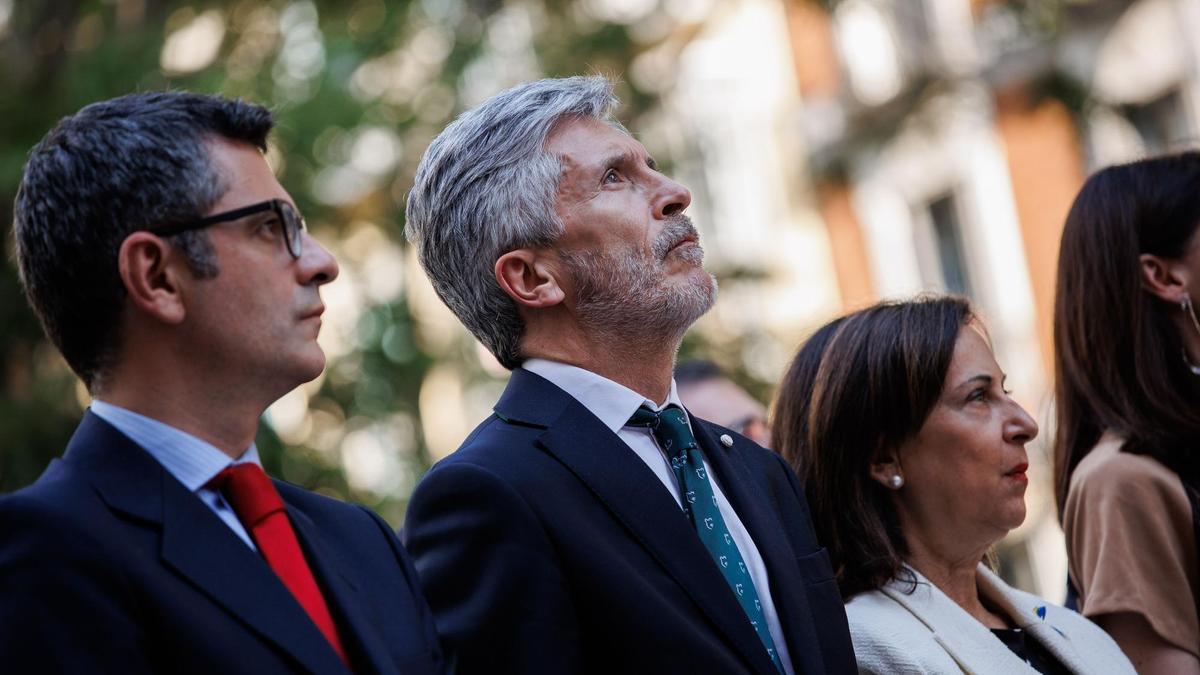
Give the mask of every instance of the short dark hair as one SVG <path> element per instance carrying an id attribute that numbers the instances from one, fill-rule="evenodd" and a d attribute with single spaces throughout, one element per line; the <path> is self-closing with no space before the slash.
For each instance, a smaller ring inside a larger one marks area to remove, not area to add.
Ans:
<path id="1" fill-rule="evenodd" d="M 793 398 L 804 399 L 806 392 L 786 384 L 780 389 L 777 410 L 788 409 L 795 415 L 807 414 L 807 435 L 803 443 L 790 436 L 787 446 L 776 444 L 801 477 L 819 540 L 828 548 L 843 599 L 875 589 L 900 576 L 907 546 L 887 488 L 872 478 L 869 467 L 881 450 L 896 448 L 917 434 L 939 399 L 961 329 L 972 320 L 973 314 L 966 299 L 953 296 L 923 296 L 912 300 L 883 302 L 846 316 L 832 334 L 819 362 L 806 406 L 791 402 Z"/>
<path id="2" fill-rule="evenodd" d="M 727 377 L 720 367 L 710 360 L 702 359 L 689 359 L 678 363 L 674 369 L 673 376 L 678 388 Z"/>
<path id="3" fill-rule="evenodd" d="M 808 439 L 808 415 L 813 389 L 822 359 L 829 343 L 843 322 L 844 317 L 837 317 L 818 328 L 803 342 L 780 384 L 771 416 L 772 421 L 771 436 L 775 447 L 793 467 L 797 467 L 806 453 L 802 450 Z"/>
<path id="4" fill-rule="evenodd" d="M 155 92 L 129 95 L 89 105 L 60 121 L 31 151 L 16 198 L 14 231 L 21 280 L 28 298 L 50 339 L 91 391 L 96 391 L 97 381 L 111 364 L 119 339 L 117 329 L 126 291 L 118 275 L 117 256 L 122 241 L 132 232 L 192 220 L 204 214 L 230 187 L 211 162 L 206 144 L 216 138 L 247 142 L 263 150 L 273 122 L 269 110 L 246 102 L 183 92 Z M 171 241 L 184 250 L 191 267 L 201 277 L 218 273 L 205 232 L 177 234 Z"/>
<path id="5" fill-rule="evenodd" d="M 1200 383 L 1184 363 L 1184 341 L 1170 318 L 1182 309 L 1153 295 L 1144 289 L 1139 254 L 1183 258 L 1200 222 L 1200 152 L 1188 152 L 1104 168 L 1085 181 L 1068 214 L 1062 235 L 1058 265 L 1054 329 L 1056 389 L 1056 433 L 1054 441 L 1056 496 L 1061 511 L 1073 470 L 1108 428 L 1125 437 L 1124 450 L 1149 455 L 1182 474 L 1200 469 L 1200 454 L 1195 450 L 1200 437 Z"/>

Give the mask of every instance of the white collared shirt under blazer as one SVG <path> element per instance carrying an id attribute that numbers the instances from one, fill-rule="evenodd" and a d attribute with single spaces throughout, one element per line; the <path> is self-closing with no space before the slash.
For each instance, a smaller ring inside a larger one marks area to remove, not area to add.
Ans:
<path id="1" fill-rule="evenodd" d="M 860 673 L 897 674 L 936 673 L 961 673 L 992 675 L 1037 672 L 1016 655 L 985 626 L 912 568 L 908 568 L 917 577 L 917 588 L 909 595 L 910 584 L 894 580 L 878 590 L 855 596 L 846 606 L 851 635 Z M 1037 640 L 1071 672 L 1081 674 L 1135 674 L 1134 668 L 1114 641 L 1100 628 L 1077 613 L 1011 587 L 982 564 L 977 568 L 977 582 L 981 595 L 1015 625 Z"/>

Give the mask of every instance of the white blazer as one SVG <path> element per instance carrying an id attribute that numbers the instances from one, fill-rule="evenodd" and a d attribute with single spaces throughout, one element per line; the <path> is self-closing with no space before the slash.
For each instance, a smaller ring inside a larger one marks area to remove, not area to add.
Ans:
<path id="1" fill-rule="evenodd" d="M 984 625 L 910 567 L 919 584 L 911 595 L 904 592 L 910 585 L 895 579 L 881 589 L 856 596 L 846 606 L 851 635 L 860 673 L 898 674 L 933 673 L 968 673 L 984 675 L 1037 672 L 1018 657 Z M 983 565 L 978 566 L 976 578 L 981 595 L 1019 627 L 1029 633 L 1074 674 L 1135 674 L 1134 667 L 1113 640 L 1098 626 L 1076 613 L 1009 586 Z"/>

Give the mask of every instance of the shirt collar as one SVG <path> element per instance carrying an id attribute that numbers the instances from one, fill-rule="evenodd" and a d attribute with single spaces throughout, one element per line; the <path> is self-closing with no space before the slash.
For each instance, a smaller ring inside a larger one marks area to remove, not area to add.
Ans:
<path id="1" fill-rule="evenodd" d="M 534 358 L 525 361 L 521 367 L 548 380 L 576 399 L 614 433 L 619 432 L 638 408 L 644 405 L 658 412 L 671 404 L 684 408 L 677 394 L 675 380 L 671 380 L 668 397 L 661 405 L 624 386 L 597 374 L 579 367 L 544 359 Z"/>
<path id="2" fill-rule="evenodd" d="M 90 407 L 92 412 L 135 442 L 153 457 L 174 477 L 190 491 L 195 491 L 201 488 L 222 470 L 232 464 L 248 462 L 261 465 L 255 443 L 251 444 L 241 457 L 235 460 L 211 444 L 165 423 L 115 405 L 94 399 Z"/>

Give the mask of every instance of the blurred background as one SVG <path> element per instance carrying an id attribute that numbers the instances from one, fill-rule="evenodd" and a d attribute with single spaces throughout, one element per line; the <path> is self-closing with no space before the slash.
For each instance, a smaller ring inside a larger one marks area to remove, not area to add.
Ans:
<path id="1" fill-rule="evenodd" d="M 0 219 L 6 230 L 0 292 L 0 493 L 28 484 L 61 452 L 89 397 L 46 339 L 20 292 L 13 255 L 12 204 L 27 152 L 60 118 L 93 101 L 139 90 L 180 88 L 246 98 L 272 107 L 279 121 L 268 158 L 319 238 L 341 261 L 341 276 L 324 292 L 328 309 L 321 341 L 330 360 L 326 374 L 275 403 L 265 418 L 258 442 L 269 470 L 292 482 L 375 507 L 395 526 L 402 523 L 407 496 L 428 466 L 450 452 L 490 410 L 508 376 L 437 300 L 402 237 L 404 199 L 425 146 L 453 116 L 509 85 L 539 77 L 599 72 L 619 79 L 620 117 L 668 171 L 691 188 L 709 266 L 722 283 L 718 304 L 687 336 L 682 355 L 711 358 L 764 403 L 803 337 L 828 318 L 883 298 L 939 289 L 968 295 L 982 311 L 1015 394 L 1040 422 L 1043 434 L 1031 446 L 1029 518 L 999 547 L 1003 574 L 1015 584 L 1055 600 L 1063 597 L 1066 563 L 1051 496 L 1047 441 L 1051 435 L 1051 317 L 1058 238 L 1069 203 L 1086 174 L 1100 166 L 1191 144 L 1200 125 L 1200 0 L 219 0 L 188 2 L 157 0 L 0 0 Z"/>

